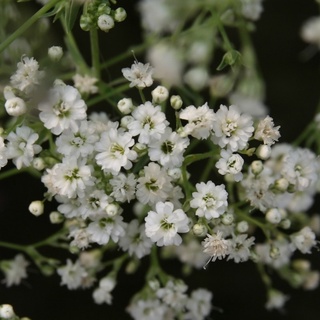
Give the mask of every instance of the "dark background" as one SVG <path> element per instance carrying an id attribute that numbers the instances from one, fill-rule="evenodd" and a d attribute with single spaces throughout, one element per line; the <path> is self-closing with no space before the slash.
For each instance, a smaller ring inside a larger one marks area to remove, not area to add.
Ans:
<path id="1" fill-rule="evenodd" d="M 305 61 L 302 54 L 308 45 L 302 42 L 299 36 L 299 31 L 303 22 L 308 18 L 318 14 L 318 7 L 313 0 L 265 0 L 263 14 L 257 24 L 257 30 L 253 35 L 262 74 L 266 81 L 266 102 L 277 125 L 281 125 L 282 141 L 292 141 L 312 118 L 319 98 L 320 71 L 319 64 L 319 52 Z M 292 290 L 279 279 L 275 278 L 275 286 L 291 296 L 283 314 L 274 311 L 269 313 L 264 309 L 265 291 L 255 266 L 251 263 L 236 264 L 218 261 L 210 264 L 209 268 L 193 274 L 187 281 L 193 289 L 200 287 L 206 287 L 214 293 L 213 304 L 217 307 L 223 309 L 223 313 L 214 310 L 210 319 L 301 319 L 306 318 L 312 320 L 320 318 L 320 289 L 308 292 L 300 290 Z M 128 317 L 124 311 L 132 295 L 143 283 L 144 269 L 133 275 L 120 275 L 118 285 L 114 291 L 114 298 L 112 307 L 105 305 L 99 306 L 94 304 L 91 296 L 92 290 L 69 291 L 66 287 L 60 287 L 60 278 L 56 275 L 45 279 L 35 267 L 31 266 L 28 278 L 18 287 L 7 288 L 0 283 L 0 303 L 11 303 L 17 314 L 28 316 L 34 320 L 60 320 L 75 319 L 80 320 L 127 319 Z M 31 216 L 27 209 L 30 202 L 35 199 L 41 199 L 44 189 L 36 180 L 24 174 L 16 178 L 0 181 L 0 240 L 5 241 L 13 241 L 19 243 L 32 243 L 45 237 L 56 230 L 55 226 L 50 225 L 47 214 L 37 218 Z M 133 15 L 129 14 L 127 20 L 117 26 L 118 30 L 109 34 L 105 44 L 110 55 L 116 54 L 115 48 L 126 49 L 126 45 L 135 45 L 140 35 L 136 13 L 133 9 L 134 1 L 119 1 L 128 11 L 132 11 Z M 179 263 L 171 261 L 163 267 L 177 276 L 181 267 Z M 0 259 L 12 259 L 16 252 L 5 250 L 0 247 Z M 320 269 L 319 252 L 314 252 L 312 259 L 313 269 Z M 50 207 L 46 206 L 46 212 L 50 213 Z M 85 46 L 86 36 L 82 40 Z"/>

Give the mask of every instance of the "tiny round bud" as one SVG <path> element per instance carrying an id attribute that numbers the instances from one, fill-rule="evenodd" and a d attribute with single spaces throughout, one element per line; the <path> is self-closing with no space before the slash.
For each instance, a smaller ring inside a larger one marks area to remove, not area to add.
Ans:
<path id="1" fill-rule="evenodd" d="M 139 156 L 140 155 L 145 154 L 147 149 L 147 146 L 144 144 L 140 143 L 136 143 L 133 147 L 133 150 L 137 152 Z"/>
<path id="2" fill-rule="evenodd" d="M 132 122 L 133 120 L 134 122 L 134 118 L 131 116 L 124 116 L 123 118 L 122 116 L 120 123 L 121 127 L 125 128 L 126 130 L 128 125 L 128 124 Z"/>
<path id="3" fill-rule="evenodd" d="M 42 201 L 38 200 L 31 202 L 28 209 L 34 216 L 39 216 L 43 214 L 44 210 L 44 205 Z"/>
<path id="4" fill-rule="evenodd" d="M 34 158 L 34 160 L 32 162 L 33 167 L 37 170 L 40 171 L 44 169 L 45 167 L 45 162 L 42 158 L 38 157 L 36 158 Z"/>
<path id="5" fill-rule="evenodd" d="M 259 160 L 256 160 L 252 162 L 250 166 L 251 168 L 251 170 L 254 175 L 258 175 L 263 171 L 264 167 L 263 162 Z"/>
<path id="6" fill-rule="evenodd" d="M 193 90 L 198 91 L 202 90 L 206 85 L 208 85 L 209 80 L 209 76 L 208 72 L 205 68 L 201 67 L 197 67 L 193 68 L 188 71 L 187 72 L 184 77 L 184 80 Z"/>
<path id="7" fill-rule="evenodd" d="M 241 221 L 237 224 L 236 229 L 239 233 L 244 233 L 248 231 L 249 227 L 249 225 L 247 221 Z"/>
<path id="8" fill-rule="evenodd" d="M 125 20 L 127 16 L 127 14 L 124 8 L 120 7 L 118 8 L 114 11 L 114 20 L 117 22 L 121 22 Z"/>
<path id="9" fill-rule="evenodd" d="M 54 211 L 49 214 L 50 223 L 51 222 L 53 224 L 58 224 L 64 221 L 64 219 L 63 215 L 59 212 L 58 211 Z"/>
<path id="10" fill-rule="evenodd" d="M 271 154 L 271 147 L 267 145 L 261 145 L 257 148 L 256 153 L 256 154 L 260 159 L 265 160 L 269 158 Z"/>
<path id="11" fill-rule="evenodd" d="M 113 18 L 109 15 L 105 14 L 101 14 L 103 15 L 100 15 L 97 22 L 98 26 L 102 31 L 107 32 L 114 27 L 114 22 Z"/>
<path id="12" fill-rule="evenodd" d="M 269 254 L 272 259 L 277 259 L 280 255 L 280 249 L 277 247 L 273 245 L 270 248 Z"/>
<path id="13" fill-rule="evenodd" d="M 289 184 L 288 180 L 284 178 L 280 178 L 276 180 L 273 186 L 273 190 L 278 192 L 281 193 L 286 192 L 288 188 Z"/>
<path id="14" fill-rule="evenodd" d="M 93 21 L 91 17 L 87 15 L 81 15 L 80 20 L 80 25 L 81 29 L 85 31 L 89 31 L 93 26 Z"/>
<path id="15" fill-rule="evenodd" d="M 289 229 L 291 226 L 291 221 L 289 219 L 285 219 L 281 221 L 280 226 L 284 229 Z"/>
<path id="16" fill-rule="evenodd" d="M 120 112 L 126 115 L 130 114 L 133 110 L 134 106 L 133 107 L 132 99 L 130 98 L 123 98 L 118 102 L 117 106 Z"/>
<path id="17" fill-rule="evenodd" d="M 183 103 L 183 102 L 180 96 L 178 95 L 172 95 L 170 99 L 170 103 L 173 109 L 178 110 L 182 107 Z"/>
<path id="18" fill-rule="evenodd" d="M 181 169 L 179 168 L 171 168 L 173 169 L 168 169 L 168 174 L 174 181 L 178 181 L 181 178 L 182 174 Z"/>
<path id="19" fill-rule="evenodd" d="M 4 304 L 0 305 L 0 318 L 3 319 L 9 319 L 14 317 L 15 315 L 14 311 L 12 306 L 8 304 Z"/>
<path id="20" fill-rule="evenodd" d="M 11 116 L 19 116 L 24 114 L 27 110 L 26 104 L 25 104 L 24 100 L 18 97 L 13 97 L 6 101 L 5 106 L 7 113 Z"/>
<path id="21" fill-rule="evenodd" d="M 296 271 L 301 272 L 305 272 L 310 270 L 311 266 L 310 262 L 308 260 L 302 259 L 297 259 L 292 262 L 292 266 Z"/>
<path id="22" fill-rule="evenodd" d="M 206 235 L 207 233 L 207 229 L 205 225 L 199 223 L 195 223 L 197 224 L 194 224 L 193 229 L 192 229 L 194 234 L 197 236 L 201 237 Z"/>
<path id="23" fill-rule="evenodd" d="M 233 223 L 234 219 L 234 217 L 232 213 L 226 213 L 224 214 L 223 214 L 221 218 L 222 218 L 222 223 L 225 225 L 231 225 Z"/>
<path id="24" fill-rule="evenodd" d="M 62 57 L 63 55 L 63 51 L 62 47 L 58 46 L 53 46 L 48 49 L 48 55 L 51 60 L 55 62 L 59 61 Z"/>
<path id="25" fill-rule="evenodd" d="M 276 208 L 271 208 L 273 209 L 269 209 L 266 213 L 266 220 L 271 223 L 274 224 L 278 224 L 281 220 L 281 215 L 280 211 Z"/>
<path id="26" fill-rule="evenodd" d="M 161 103 L 167 100 L 169 95 L 169 92 L 167 88 L 163 86 L 157 86 L 153 91 L 152 89 L 151 95 L 152 93 L 152 98 L 154 103 Z"/>
<path id="27" fill-rule="evenodd" d="M 117 215 L 119 211 L 119 206 L 117 204 L 111 203 L 106 206 L 105 210 L 108 216 L 113 217 Z"/>
<path id="28" fill-rule="evenodd" d="M 320 280 L 320 275 L 318 271 L 311 271 L 310 273 L 309 271 L 305 277 L 303 284 L 303 288 L 306 290 L 313 290 L 317 288 L 319 284 Z"/>

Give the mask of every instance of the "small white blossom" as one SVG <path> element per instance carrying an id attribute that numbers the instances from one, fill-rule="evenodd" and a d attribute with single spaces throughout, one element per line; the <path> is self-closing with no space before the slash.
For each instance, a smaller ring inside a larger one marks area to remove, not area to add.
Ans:
<path id="1" fill-rule="evenodd" d="M 280 134 L 279 130 L 280 126 L 275 127 L 274 124 L 273 119 L 269 116 L 268 116 L 262 120 L 260 120 L 255 130 L 254 137 L 257 140 L 261 140 L 266 145 L 270 146 L 279 140 Z"/>
<path id="2" fill-rule="evenodd" d="M 98 79 L 87 74 L 83 75 L 77 74 L 75 74 L 72 78 L 74 82 L 74 86 L 78 89 L 81 94 L 94 94 L 98 92 L 98 88 L 96 85 L 96 84 L 98 81 Z"/>
<path id="3" fill-rule="evenodd" d="M 196 184 L 196 190 L 198 191 L 192 193 L 193 198 L 190 202 L 190 206 L 196 209 L 196 215 L 200 217 L 204 217 L 209 220 L 213 218 L 217 218 L 225 212 L 227 208 L 228 204 L 227 200 L 228 194 L 225 189 L 225 185 L 215 185 L 211 180 L 206 183 L 202 182 Z"/>
<path id="4" fill-rule="evenodd" d="M 116 201 L 123 202 L 129 202 L 135 198 L 135 193 L 136 181 L 135 177 L 133 173 L 126 175 L 121 172 L 117 175 L 112 177 L 109 182 L 113 189 L 111 195 Z"/>
<path id="5" fill-rule="evenodd" d="M 106 278 L 102 278 L 99 282 L 99 287 L 93 291 L 93 298 L 95 302 L 95 303 L 99 304 L 106 303 L 109 305 L 113 304 L 112 303 L 112 297 L 111 292 L 114 288 L 116 284 L 115 280 L 113 278 L 109 277 L 104 277 Z"/>
<path id="6" fill-rule="evenodd" d="M 301 36 L 303 40 L 309 43 L 316 44 L 319 48 L 320 46 L 320 16 L 316 16 L 307 20 L 303 25 L 301 31 Z"/>
<path id="7" fill-rule="evenodd" d="M 292 243 L 293 248 L 296 248 L 305 254 L 307 253 L 311 253 L 311 249 L 316 245 L 316 236 L 314 232 L 309 228 L 311 227 L 304 227 L 298 232 L 290 236 Z"/>
<path id="8" fill-rule="evenodd" d="M 199 288 L 201 289 L 193 290 L 191 294 L 186 303 L 186 308 L 188 311 L 186 315 L 184 316 L 184 320 L 202 320 L 206 318 L 210 314 L 212 306 L 212 293 L 209 291 L 205 289 Z"/>
<path id="9" fill-rule="evenodd" d="M 189 231 L 189 220 L 186 214 L 180 209 L 174 210 L 173 204 L 169 202 L 158 202 L 155 207 L 155 211 L 150 211 L 145 219 L 146 223 L 145 228 L 146 235 L 154 242 L 159 246 L 176 245 L 180 245 L 182 241 L 181 236 L 177 233 L 185 233 Z"/>
<path id="10" fill-rule="evenodd" d="M 217 163 L 215 165 L 221 175 L 231 174 L 236 182 L 240 181 L 242 179 L 243 175 L 241 172 L 244 162 L 243 158 L 238 154 L 233 154 L 231 151 L 222 149 L 221 152 L 221 157 Z"/>
<path id="11" fill-rule="evenodd" d="M 6 146 L 4 142 L 4 140 L 2 136 L 0 136 L 0 169 L 6 165 L 8 160 L 7 157 L 7 151 Z"/>
<path id="12" fill-rule="evenodd" d="M 268 293 L 268 300 L 265 305 L 266 309 L 268 310 L 277 309 L 281 310 L 284 306 L 287 301 L 288 301 L 289 298 L 290 297 L 277 290 L 273 289 L 270 289 Z"/>
<path id="13" fill-rule="evenodd" d="M 233 259 L 236 263 L 247 261 L 250 257 L 251 255 L 250 248 L 254 243 L 254 237 L 250 237 L 249 239 L 247 234 L 241 234 L 236 236 L 234 235 L 233 234 L 232 239 L 230 239 L 230 245 L 229 249 L 230 249 L 229 255 L 227 260 Z"/>
<path id="14" fill-rule="evenodd" d="M 134 320 L 161 320 L 166 319 L 165 317 L 168 307 L 159 301 L 159 299 L 152 299 L 148 298 L 141 300 L 137 300 L 133 302 L 127 307 L 127 311 Z"/>
<path id="15" fill-rule="evenodd" d="M 2 261 L 0 264 L 0 268 L 4 273 L 5 278 L 3 281 L 7 287 L 10 287 L 14 285 L 19 285 L 21 282 L 21 280 L 27 278 L 27 274 L 26 269 L 29 264 L 29 263 L 24 257 L 22 254 L 17 254 L 13 260 L 7 261 Z"/>
<path id="16" fill-rule="evenodd" d="M 152 68 L 149 63 L 145 64 L 136 61 L 132 64 L 131 68 L 123 68 L 122 71 L 123 75 L 127 80 L 131 82 L 129 87 L 136 87 L 140 89 L 151 86 L 153 83 L 153 79 L 152 77 L 154 70 L 153 66 Z"/>
<path id="17" fill-rule="evenodd" d="M 255 21 L 259 19 L 261 14 L 263 10 L 262 1 L 264 0 L 241 0 L 242 10 L 242 15 L 246 18 Z"/>

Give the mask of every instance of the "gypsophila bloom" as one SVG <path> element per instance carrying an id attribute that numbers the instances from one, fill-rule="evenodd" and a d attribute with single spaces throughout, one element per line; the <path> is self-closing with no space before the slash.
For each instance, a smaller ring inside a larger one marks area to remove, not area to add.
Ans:
<path id="1" fill-rule="evenodd" d="M 83 75 L 77 74 L 75 74 L 72 78 L 74 82 L 74 86 L 78 89 L 81 94 L 94 94 L 98 92 L 98 88 L 95 84 L 97 83 L 98 79 L 87 74 Z"/>
<path id="2" fill-rule="evenodd" d="M 135 198 L 136 179 L 133 173 L 126 175 L 121 172 L 117 175 L 112 177 L 109 182 L 113 189 L 111 195 L 116 201 L 123 202 L 129 202 Z"/>
<path id="3" fill-rule="evenodd" d="M 244 149 L 246 145 L 254 130 L 253 123 L 251 116 L 247 115 L 241 115 L 238 109 L 235 105 L 231 105 L 228 109 L 225 105 L 220 105 L 219 110 L 215 114 L 215 118 L 213 124 L 213 133 L 211 136 L 212 141 L 217 144 L 222 148 L 227 147 L 234 152 Z"/>
<path id="4" fill-rule="evenodd" d="M 304 227 L 298 232 L 290 236 L 292 243 L 293 248 L 296 248 L 305 254 L 307 253 L 311 253 L 311 249 L 316 245 L 316 236 L 314 232 L 309 228 L 311 227 Z"/>
<path id="5" fill-rule="evenodd" d="M 129 169 L 132 167 L 132 163 L 137 157 L 137 153 L 133 150 L 129 149 L 134 145 L 134 140 L 129 132 L 122 133 L 118 130 L 112 128 L 107 132 L 102 133 L 100 141 L 97 142 L 95 146 L 96 151 L 98 152 L 95 158 L 97 162 L 105 172 L 110 172 L 114 174 L 114 175 L 118 174 L 121 168 Z"/>
<path id="6" fill-rule="evenodd" d="M 221 157 L 217 163 L 215 165 L 221 175 L 225 175 L 228 174 L 232 175 L 235 181 L 238 182 L 242 179 L 243 175 L 241 172 L 244 162 L 243 158 L 238 154 L 233 154 L 231 151 L 222 149 L 221 152 Z"/>
<path id="7" fill-rule="evenodd" d="M 129 132 L 134 136 L 139 135 L 138 141 L 143 144 L 147 144 L 153 140 L 159 140 L 161 136 L 165 131 L 165 129 L 168 124 L 165 115 L 161 110 L 161 106 L 155 106 L 150 102 L 148 101 L 143 104 L 139 105 L 132 113 L 133 121 L 129 122 L 128 127 Z"/>
<path id="8" fill-rule="evenodd" d="M 163 167 L 170 168 L 176 168 L 181 166 L 184 159 L 183 153 L 189 144 L 189 138 L 183 138 L 178 134 L 172 131 L 171 127 L 167 127 L 164 133 L 159 140 L 155 140 L 149 144 L 148 153 L 151 161 L 156 161 L 160 163 Z"/>
<path id="9" fill-rule="evenodd" d="M 280 135 L 280 134 L 279 130 L 280 126 L 275 127 L 274 124 L 273 120 L 269 115 L 262 120 L 260 120 L 255 131 L 254 135 L 254 139 L 263 141 L 264 144 L 270 146 L 274 144 L 279 139 Z"/>
<path id="10" fill-rule="evenodd" d="M 13 319 L 14 316 L 15 318 L 15 314 L 12 306 L 8 304 L 4 304 L 0 305 L 0 318 L 3 319 Z"/>
<path id="11" fill-rule="evenodd" d="M 11 116 L 16 116 L 14 117 L 20 116 L 26 113 L 27 109 L 26 104 L 24 100 L 18 97 L 12 97 L 6 101 L 5 106 L 7 113 Z"/>
<path id="12" fill-rule="evenodd" d="M 111 292 L 114 288 L 116 284 L 115 280 L 113 278 L 109 277 L 103 277 L 99 282 L 99 287 L 93 291 L 93 298 L 95 302 L 95 303 L 99 304 L 106 303 L 109 305 L 113 304 L 112 303 L 112 297 Z"/>
<path id="13" fill-rule="evenodd" d="M 194 106 L 189 106 L 180 112 L 179 118 L 183 120 L 187 120 L 188 122 L 184 127 L 184 132 L 189 135 L 189 134 L 194 137 L 198 139 L 204 139 L 208 138 L 213 127 L 214 117 L 214 113 L 212 109 L 211 110 L 206 102 L 205 104 L 197 108 Z"/>
<path id="14" fill-rule="evenodd" d="M 65 130 L 70 128 L 75 131 L 78 129 L 78 125 L 77 121 L 82 120 L 86 118 L 86 110 L 87 108 L 85 102 L 81 98 L 79 91 L 75 88 L 71 86 L 62 84 L 63 85 L 57 85 L 52 89 L 50 90 L 48 100 L 40 103 L 38 107 L 40 111 L 39 117 L 44 124 L 46 128 L 50 129 L 53 134 L 57 135 L 61 134 Z"/>
<path id="15" fill-rule="evenodd" d="M 14 164 L 16 165 L 17 169 L 21 169 L 22 167 L 26 167 L 30 166 L 34 158 L 35 154 L 38 154 L 42 149 L 40 145 L 34 144 L 38 139 L 39 135 L 30 128 L 26 126 L 17 127 L 16 132 L 11 131 L 7 137 L 8 142 L 7 145 L 7 158 L 12 159 Z"/>
<path id="16" fill-rule="evenodd" d="M 230 252 L 230 244 L 231 246 L 230 240 L 224 239 L 221 231 L 218 231 L 217 233 L 213 235 L 207 234 L 207 236 L 202 243 L 203 248 L 204 246 L 203 252 L 209 255 L 211 257 L 210 258 L 207 263 L 216 261 L 216 258 L 220 260 L 226 257 Z"/>
<path id="17" fill-rule="evenodd" d="M 267 310 L 277 309 L 281 310 L 284 306 L 287 301 L 288 301 L 289 297 L 290 296 L 285 295 L 281 292 L 275 289 L 270 289 L 268 292 L 268 300 L 265 306 Z"/>
<path id="18" fill-rule="evenodd" d="M 0 169 L 6 165 L 8 160 L 7 158 L 6 145 L 5 145 L 3 137 L 0 136 Z"/>
<path id="19" fill-rule="evenodd" d="M 27 94 L 31 93 L 38 84 L 39 86 L 41 80 L 44 76 L 44 71 L 39 71 L 39 65 L 37 61 L 33 57 L 31 58 L 23 56 L 21 60 L 17 65 L 17 69 L 16 73 L 12 75 L 10 79 L 11 81 L 11 85 L 15 88 L 19 89 Z"/>
<path id="20" fill-rule="evenodd" d="M 129 81 L 130 81 L 130 87 L 136 87 L 140 89 L 151 86 L 153 83 L 153 79 L 152 77 L 154 70 L 153 66 L 152 68 L 149 63 L 145 64 L 136 61 L 132 64 L 131 68 L 123 68 L 122 71 L 123 76 Z"/>
<path id="21" fill-rule="evenodd" d="M 127 311 L 134 320 L 161 320 L 165 319 L 165 315 L 167 311 L 168 307 L 159 301 L 159 299 L 152 299 L 148 299 L 138 300 L 132 303 L 127 307 Z"/>
<path id="22" fill-rule="evenodd" d="M 145 225 L 139 225 L 138 220 L 134 219 L 126 226 L 125 235 L 120 238 L 119 245 L 124 251 L 128 251 L 129 255 L 131 256 L 135 255 L 139 259 L 146 255 L 147 255 L 151 252 L 152 242 L 146 235 L 145 230 Z"/>
<path id="23" fill-rule="evenodd" d="M 180 209 L 174 210 L 174 205 L 169 202 L 158 202 L 155 207 L 155 211 L 150 211 L 145 219 L 145 231 L 147 236 L 154 242 L 159 246 L 176 245 L 180 245 L 182 241 L 181 236 L 177 233 L 185 233 L 190 230 L 189 225 L 189 220 L 186 214 Z"/>
<path id="24" fill-rule="evenodd" d="M 215 185 L 211 180 L 206 183 L 202 182 L 196 184 L 197 192 L 193 192 L 192 195 L 193 199 L 190 202 L 190 206 L 196 209 L 196 215 L 200 217 L 204 217 L 209 220 L 213 218 L 217 218 L 225 212 L 227 208 L 228 204 L 227 199 L 228 195 L 225 189 L 225 185 Z"/>
<path id="25" fill-rule="evenodd" d="M 201 289 L 194 290 L 191 294 L 186 303 L 186 308 L 188 311 L 184 317 L 185 320 L 202 320 L 204 319 L 210 314 L 212 306 L 211 302 L 212 298 L 212 293 L 209 291 L 205 289 L 199 288 Z"/>
<path id="26" fill-rule="evenodd" d="M 233 259 L 236 263 L 247 261 L 250 257 L 251 255 L 250 248 L 254 243 L 255 238 L 253 237 L 248 238 L 248 234 L 241 234 L 236 236 L 232 234 L 232 239 L 230 239 L 230 248 L 229 246 L 230 251 L 227 260 Z"/>
<path id="27" fill-rule="evenodd" d="M 242 10 L 241 11 L 244 17 L 246 18 L 254 21 L 259 19 L 261 14 L 263 10 L 262 1 L 264 0 L 240 0 L 242 6 Z"/>
<path id="28" fill-rule="evenodd" d="M 83 285 L 83 281 L 87 278 L 88 274 L 86 270 L 81 264 L 79 260 L 78 260 L 74 263 L 69 259 L 67 259 L 67 264 L 57 269 L 57 273 L 61 276 L 61 285 L 66 285 L 70 291 L 78 288 L 82 286 Z"/>
<path id="29" fill-rule="evenodd" d="M 28 265 L 29 267 L 29 262 L 26 260 L 22 254 L 17 254 L 13 260 L 7 261 L 2 261 L 0 264 L 0 268 L 4 273 L 5 278 L 3 280 L 3 284 L 4 282 L 7 287 L 10 287 L 14 285 L 19 285 L 23 279 L 27 278 L 27 274 L 26 269 Z"/>

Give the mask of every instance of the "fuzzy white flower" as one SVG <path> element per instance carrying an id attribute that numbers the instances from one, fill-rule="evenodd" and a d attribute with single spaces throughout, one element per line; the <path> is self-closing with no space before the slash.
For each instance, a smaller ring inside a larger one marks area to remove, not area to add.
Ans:
<path id="1" fill-rule="evenodd" d="M 303 25 L 301 31 L 301 36 L 303 40 L 309 43 L 316 44 L 319 48 L 320 46 L 320 16 L 316 16 L 307 20 Z"/>
<path id="2" fill-rule="evenodd" d="M 26 126 L 16 128 L 16 132 L 11 131 L 7 137 L 8 142 L 7 145 L 7 155 L 6 153 L 8 159 L 13 159 L 13 162 L 19 170 L 20 168 L 30 166 L 34 158 L 34 155 L 38 153 L 42 150 L 41 146 L 34 143 L 38 140 L 39 135 L 30 128 Z"/>
<path id="3" fill-rule="evenodd" d="M 222 175 L 230 174 L 233 175 L 234 180 L 238 182 L 242 179 L 243 175 L 241 172 L 244 162 L 243 158 L 238 154 L 233 154 L 231 151 L 222 149 L 221 152 L 221 157 L 219 160 L 215 165 L 218 170 L 218 172 Z"/>
<path id="4" fill-rule="evenodd" d="M 311 227 L 304 227 L 298 232 L 290 236 L 292 243 L 293 248 L 296 248 L 305 254 L 307 253 L 311 253 L 311 249 L 315 246 L 317 242 L 315 233 L 309 228 Z"/>
<path id="5" fill-rule="evenodd" d="M 174 205 L 170 202 L 158 202 L 155 207 L 155 211 L 150 211 L 145 219 L 145 231 L 147 236 L 154 242 L 159 246 L 176 245 L 180 245 L 182 241 L 181 236 L 177 233 L 185 233 L 190 230 L 189 225 L 189 220 L 186 214 L 180 209 L 174 210 Z"/>
<path id="6" fill-rule="evenodd" d="M 262 1 L 264 0 L 240 0 L 242 7 L 242 15 L 246 18 L 255 21 L 259 19 L 261 14 L 263 10 Z"/>
<path id="7" fill-rule="evenodd" d="M 280 291 L 279 291 L 275 289 L 270 289 L 268 292 L 268 299 L 265 305 L 265 307 L 267 310 L 271 310 L 275 309 L 282 310 L 285 304 L 289 299 L 289 296 L 286 295 Z"/>
<path id="8" fill-rule="evenodd" d="M 152 245 L 152 241 L 146 236 L 145 231 L 145 225 L 139 225 L 138 220 L 134 219 L 127 225 L 125 235 L 119 239 L 119 245 L 124 251 L 128 251 L 129 255 L 131 256 L 135 255 L 139 260 L 144 256 L 149 254 L 151 250 Z"/>
<path id="9" fill-rule="evenodd" d="M 255 131 L 254 138 L 257 140 L 262 140 L 265 145 L 269 145 L 270 146 L 279 140 L 280 134 L 279 130 L 280 126 L 275 127 L 274 124 L 273 120 L 269 115 L 262 120 L 260 120 Z"/>
<path id="10" fill-rule="evenodd" d="M 46 128 L 50 129 L 53 134 L 57 135 L 61 134 L 65 130 L 70 128 L 75 131 L 78 130 L 78 125 L 77 121 L 82 120 L 86 118 L 86 110 L 87 108 L 85 102 L 81 98 L 79 91 L 75 88 L 71 86 L 67 85 L 57 85 L 52 89 L 50 90 L 48 100 L 40 103 L 37 108 L 41 111 L 39 115 L 40 118 Z"/>
<path id="11" fill-rule="evenodd" d="M 0 265 L 0 270 L 1 268 L 4 273 L 5 277 L 3 281 L 7 287 L 10 287 L 14 285 L 19 285 L 21 282 L 21 280 L 27 278 L 27 274 L 26 269 L 29 264 L 29 263 L 24 257 L 22 254 L 17 254 L 13 260 L 7 261 L 2 261 Z"/>
<path id="12" fill-rule="evenodd" d="M 104 171 L 113 173 L 114 175 L 118 174 L 121 168 L 129 169 L 132 167 L 132 163 L 137 157 L 137 153 L 129 148 L 134 145 L 134 140 L 129 132 L 122 133 L 118 130 L 111 128 L 109 131 L 105 132 L 101 135 L 101 139 L 96 143 L 95 148 L 97 152 L 96 158 L 97 164 L 101 166 Z"/>
<path id="13" fill-rule="evenodd" d="M 159 301 L 159 299 L 153 299 L 148 298 L 141 300 L 137 300 L 133 302 L 127 307 L 127 311 L 134 320 L 161 320 L 165 319 L 166 314 L 168 307 Z"/>
<path id="14" fill-rule="evenodd" d="M 99 304 L 106 303 L 110 305 L 112 304 L 112 297 L 111 292 L 114 288 L 116 284 L 115 280 L 113 278 L 109 277 L 103 277 L 99 282 L 99 287 L 93 291 L 93 298 L 95 302 L 95 303 Z"/>
<path id="15" fill-rule="evenodd" d="M 205 289 L 200 288 L 191 292 L 190 298 L 187 300 L 186 304 L 186 308 L 188 311 L 186 315 L 184 316 L 184 320 L 202 320 L 204 319 L 210 314 L 212 306 L 212 293 L 209 291 Z"/>
<path id="16" fill-rule="evenodd" d="M 236 263 L 247 261 L 250 257 L 251 253 L 249 249 L 254 243 L 255 238 L 253 237 L 248 238 L 248 234 L 242 234 L 235 236 L 234 233 L 231 240 L 230 238 L 230 245 L 229 249 L 230 249 L 229 255 L 227 260 L 233 259 Z"/>
<path id="17" fill-rule="evenodd" d="M 169 127 L 167 127 L 164 133 L 159 140 L 155 140 L 149 144 L 148 153 L 151 161 L 156 161 L 160 163 L 163 167 L 170 168 L 176 168 L 181 166 L 184 159 L 183 153 L 189 144 L 189 138 L 183 138 L 175 132 L 172 132 L 172 129 Z"/>
<path id="18" fill-rule="evenodd" d="M 153 66 L 152 68 L 149 63 L 145 64 L 136 61 L 132 64 L 131 68 L 123 68 L 122 71 L 123 75 L 127 80 L 131 82 L 129 87 L 136 87 L 140 89 L 151 86 L 153 83 L 153 79 L 152 77 L 154 70 Z"/>
<path id="19" fill-rule="evenodd" d="M 8 160 L 7 157 L 7 152 L 6 145 L 5 145 L 3 137 L 0 136 L 0 169 L 6 165 Z"/>
<path id="20" fill-rule="evenodd" d="M 190 206 L 196 209 L 196 215 L 200 217 L 204 217 L 209 220 L 213 218 L 217 218 L 223 214 L 226 211 L 228 204 L 227 200 L 228 194 L 225 189 L 225 185 L 215 185 L 211 180 L 206 183 L 202 182 L 196 184 L 196 190 L 198 191 L 192 193 L 193 198 L 190 202 Z"/>
<path id="21" fill-rule="evenodd" d="M 37 61 L 33 57 L 31 58 L 23 56 L 21 60 L 17 65 L 17 71 L 10 78 L 12 86 L 28 94 L 32 92 L 35 88 L 35 86 L 39 85 L 41 80 L 44 76 L 44 71 L 39 71 L 39 65 Z"/>
<path id="22" fill-rule="evenodd" d="M 120 172 L 118 175 L 114 176 L 113 177 L 109 182 L 113 189 L 111 195 L 116 201 L 123 202 L 129 202 L 135 198 L 135 193 L 136 181 L 135 177 L 133 173 L 126 175 L 125 174 Z"/>
<path id="23" fill-rule="evenodd" d="M 208 138 L 213 128 L 213 124 L 215 119 L 213 110 L 209 108 L 208 104 L 206 102 L 205 104 L 197 108 L 193 105 L 189 106 L 182 110 L 179 116 L 181 120 L 187 120 L 188 122 L 184 127 L 184 132 L 189 135 L 189 134 L 194 137 L 198 139 L 204 139 Z"/>
<path id="24" fill-rule="evenodd" d="M 213 124 L 213 133 L 211 137 L 213 142 L 217 144 L 222 148 L 227 147 L 234 152 L 244 149 L 246 145 L 254 130 L 253 123 L 251 116 L 247 115 L 241 115 L 236 106 L 232 105 L 228 108 L 224 105 L 220 105 L 219 110 L 215 114 L 215 118 Z"/>
<path id="25" fill-rule="evenodd" d="M 165 129 L 169 123 L 167 122 L 165 114 L 161 110 L 161 106 L 154 106 L 151 102 L 147 101 L 147 102 L 141 105 L 134 109 L 132 113 L 133 120 L 128 125 L 128 129 L 130 133 L 134 136 L 139 135 L 138 141 L 143 144 L 147 144 L 154 139 L 158 140 L 165 131 Z"/>
<path id="26" fill-rule="evenodd" d="M 98 79 L 89 75 L 85 74 L 86 75 L 75 74 L 72 79 L 73 79 L 74 83 L 74 86 L 78 89 L 81 94 L 94 94 L 98 92 L 98 88 L 95 84 L 97 83 Z"/>

